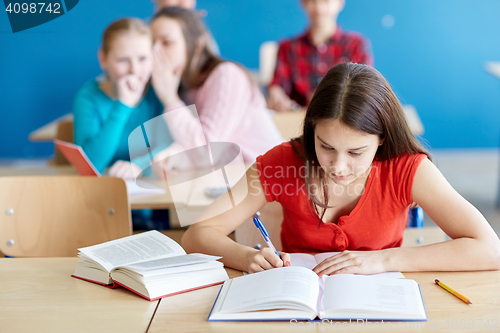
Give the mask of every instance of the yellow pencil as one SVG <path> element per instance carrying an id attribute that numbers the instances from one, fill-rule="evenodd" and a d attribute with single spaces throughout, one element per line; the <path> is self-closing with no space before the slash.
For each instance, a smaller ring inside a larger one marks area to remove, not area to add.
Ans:
<path id="1" fill-rule="evenodd" d="M 468 298 L 457 292 L 443 283 L 441 282 L 437 279 L 435 279 L 435 282 L 436 284 L 444 289 L 464 302 L 468 304 L 472 304 L 472 303 Z"/>

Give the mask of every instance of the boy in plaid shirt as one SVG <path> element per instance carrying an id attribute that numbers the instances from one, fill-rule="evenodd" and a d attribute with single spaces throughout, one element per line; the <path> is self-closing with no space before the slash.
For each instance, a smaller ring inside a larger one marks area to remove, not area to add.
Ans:
<path id="1" fill-rule="evenodd" d="M 343 31 L 336 22 L 338 15 L 344 7 L 344 0 L 300 0 L 309 18 L 310 25 L 306 32 L 296 37 L 282 41 L 279 46 L 274 77 L 268 88 L 268 107 L 277 111 L 286 111 L 307 106 L 318 84 L 330 68 L 340 63 L 351 62 L 365 64 L 373 66 L 373 59 L 370 49 L 369 41 L 358 33 Z"/>

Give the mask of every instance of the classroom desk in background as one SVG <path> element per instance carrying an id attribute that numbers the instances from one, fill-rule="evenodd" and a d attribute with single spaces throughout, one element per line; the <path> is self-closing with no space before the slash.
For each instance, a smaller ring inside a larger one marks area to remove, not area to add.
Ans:
<path id="1" fill-rule="evenodd" d="M 162 180 L 147 177 L 143 179 L 161 188 L 166 188 L 166 193 L 150 195 L 143 194 L 129 196 L 129 200 L 131 209 L 168 209 L 175 210 L 176 214 L 170 214 L 170 221 L 171 227 L 177 227 L 181 226 L 177 215 L 183 216 L 184 225 L 191 224 L 203 210 L 212 203 L 214 199 L 207 196 L 203 191 L 208 187 L 220 187 L 219 178 L 198 178 L 200 171 L 203 175 L 205 172 L 198 170 L 181 172 L 172 179 L 179 177 L 185 181 L 197 179 L 196 182 L 190 182 L 181 191 L 177 190 L 174 204 L 174 199 L 169 189 Z M 44 165 L 46 166 L 35 168 L 0 167 L 0 177 L 5 176 L 59 176 L 77 175 L 76 170 L 71 166 Z M 240 179 L 249 165 L 245 165 L 243 170 L 241 166 L 229 166 L 224 168 L 231 179 Z"/>
<path id="2" fill-rule="evenodd" d="M 73 114 L 68 113 L 31 132 L 29 135 L 29 140 L 33 142 L 49 142 L 56 138 L 58 126 L 61 121 L 73 121 Z M 412 105 L 403 105 L 403 109 L 410 129 L 415 135 L 422 135 L 424 132 L 424 127 L 415 107 Z M 280 126 L 290 125 L 294 127 L 297 122 L 294 120 L 281 122 L 278 119 L 277 124 L 281 132 Z M 286 113 L 280 113 L 277 118 L 286 118 Z M 292 119 L 296 117 L 296 112 L 289 112 Z M 295 128 L 289 128 L 284 130 L 287 132 L 294 132 Z M 300 135 L 300 129 L 295 133 Z M 300 120 L 297 124 L 301 124 Z"/>
<path id="3" fill-rule="evenodd" d="M 0 259 L 0 330 L 7 332 L 164 332 L 270 332 L 295 332 L 301 328 L 289 322 L 207 322 L 206 319 L 221 286 L 215 286 L 185 293 L 150 302 L 122 288 L 112 290 L 98 285 L 70 277 L 74 270 L 78 258 L 31 258 L 29 259 Z M 500 271 L 487 271 L 483 272 L 448 272 L 404 273 L 407 278 L 415 279 L 420 285 L 429 321 L 422 322 L 384 322 L 385 327 L 392 325 L 390 331 L 413 332 L 475 332 L 482 331 L 491 332 L 500 330 Z M 468 306 L 433 283 L 437 277 L 472 300 L 473 304 Z M 343 329 L 331 327 L 337 331 L 371 331 L 376 326 L 347 326 L 347 321 Z M 241 276 L 241 272 L 227 268 L 229 277 Z M 317 327 L 306 331 L 319 332 L 326 331 L 322 328 Z M 378 331 L 382 328 L 381 323 L 375 321 L 371 325 L 378 323 Z M 306 329 L 304 321 L 302 327 Z"/>
<path id="4" fill-rule="evenodd" d="M 0 177 L 11 176 L 66 176 L 73 175 L 77 176 L 76 170 L 71 166 L 63 166 L 47 165 L 47 166 L 36 168 L 24 168 L 0 167 Z M 167 188 L 167 193 L 150 195 L 137 195 L 129 196 L 129 200 L 131 209 L 173 209 L 175 206 L 171 195 Z M 158 187 L 166 188 L 162 180 L 154 179 L 147 180 Z M 177 203 L 179 207 L 182 203 Z"/>
<path id="5" fill-rule="evenodd" d="M 62 116 L 31 132 L 28 137 L 30 141 L 35 142 L 46 142 L 53 141 L 56 137 L 57 133 L 57 129 L 60 122 L 64 121 L 73 120 L 73 113 L 69 113 Z"/>

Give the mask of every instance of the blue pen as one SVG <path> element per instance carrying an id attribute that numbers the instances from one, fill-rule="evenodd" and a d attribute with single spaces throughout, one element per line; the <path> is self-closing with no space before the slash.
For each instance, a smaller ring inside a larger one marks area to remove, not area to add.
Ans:
<path id="1" fill-rule="evenodd" d="M 272 243 L 268 232 L 259 217 L 261 213 L 257 212 L 254 216 L 253 219 L 254 223 L 261 233 L 265 241 L 269 248 L 273 250 L 280 259 L 282 259 L 280 255 Z"/>

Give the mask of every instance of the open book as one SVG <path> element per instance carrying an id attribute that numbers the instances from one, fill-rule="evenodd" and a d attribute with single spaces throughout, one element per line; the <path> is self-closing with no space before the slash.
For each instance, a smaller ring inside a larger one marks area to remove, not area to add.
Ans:
<path id="1" fill-rule="evenodd" d="M 413 280 L 361 275 L 343 274 L 319 277 L 310 269 L 302 267 L 282 267 L 231 279 L 225 282 L 219 293 L 207 320 L 212 321 L 284 320 L 312 320 L 316 318 L 342 320 L 356 319 L 375 320 L 405 320 L 425 321 L 427 318 L 418 284 Z"/>
<path id="2" fill-rule="evenodd" d="M 180 245 L 165 235 L 157 231 L 149 231 L 81 249 L 78 255 L 82 260 L 78 260 L 73 277 L 112 287 L 122 286 L 149 300 L 153 300 L 187 291 L 221 283 L 229 278 L 222 264 L 216 260 L 221 258 L 202 254 L 187 254 Z"/>

